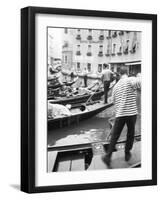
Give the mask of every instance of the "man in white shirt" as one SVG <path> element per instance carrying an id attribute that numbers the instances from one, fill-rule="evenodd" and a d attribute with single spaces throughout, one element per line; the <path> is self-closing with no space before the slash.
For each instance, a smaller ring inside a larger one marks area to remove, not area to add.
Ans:
<path id="1" fill-rule="evenodd" d="M 85 66 L 83 73 L 84 85 L 86 88 L 87 86 L 87 78 L 88 72 L 86 67 Z"/>
<path id="2" fill-rule="evenodd" d="M 108 92 L 111 80 L 111 76 L 113 75 L 113 72 L 110 70 L 108 65 L 106 64 L 104 64 L 105 69 L 103 71 L 101 79 L 103 83 L 104 87 L 104 103 L 107 103 L 108 96 Z"/>

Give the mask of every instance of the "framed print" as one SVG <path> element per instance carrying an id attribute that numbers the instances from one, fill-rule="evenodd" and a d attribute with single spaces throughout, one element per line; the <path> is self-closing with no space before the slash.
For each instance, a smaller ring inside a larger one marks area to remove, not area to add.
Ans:
<path id="1" fill-rule="evenodd" d="M 157 16 L 153 14 L 144 14 L 86 10 L 34 7 L 21 8 L 21 190 L 29 193 L 108 188 L 153 185 L 157 185 Z"/>

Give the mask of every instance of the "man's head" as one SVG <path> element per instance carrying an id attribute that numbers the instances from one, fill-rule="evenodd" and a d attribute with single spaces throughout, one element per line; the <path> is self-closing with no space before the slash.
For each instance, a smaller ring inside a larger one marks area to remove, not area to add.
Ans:
<path id="1" fill-rule="evenodd" d="M 104 69 L 109 69 L 109 64 L 104 63 L 104 65 L 103 63 Z"/>
<path id="2" fill-rule="evenodd" d="M 122 75 L 126 75 L 124 74 L 128 75 L 128 72 L 127 67 L 123 66 L 120 68 L 120 74 Z"/>

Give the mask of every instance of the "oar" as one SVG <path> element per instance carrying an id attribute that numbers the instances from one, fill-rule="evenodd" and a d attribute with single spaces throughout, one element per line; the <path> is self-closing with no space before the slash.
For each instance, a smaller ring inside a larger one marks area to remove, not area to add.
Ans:
<path id="1" fill-rule="evenodd" d="M 85 103 L 80 106 L 80 110 L 83 111 L 86 109 L 87 104 L 91 99 L 100 87 L 102 84 L 101 84 L 97 87 L 99 88 L 95 88 L 97 89 L 93 92 L 95 93 L 92 93 L 92 94 Z"/>

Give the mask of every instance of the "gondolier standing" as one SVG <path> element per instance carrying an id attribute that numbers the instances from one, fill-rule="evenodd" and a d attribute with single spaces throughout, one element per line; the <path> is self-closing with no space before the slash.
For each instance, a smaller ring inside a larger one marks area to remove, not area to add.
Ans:
<path id="1" fill-rule="evenodd" d="M 114 125 L 111 132 L 111 139 L 107 153 L 103 158 L 103 161 L 107 163 L 110 167 L 112 153 L 115 147 L 115 145 L 118 139 L 119 138 L 125 124 L 127 125 L 127 138 L 125 148 L 125 161 L 129 160 L 131 156 L 130 150 L 132 149 L 133 145 L 135 130 L 135 125 L 138 111 L 137 110 L 137 102 L 136 104 L 137 96 L 137 89 L 141 89 L 141 80 L 140 78 L 132 77 L 128 77 L 127 74 L 127 69 L 126 67 L 122 67 L 120 71 L 121 77 L 117 84 L 115 86 L 113 90 L 113 100 L 115 108 L 115 120 Z"/>
<path id="2" fill-rule="evenodd" d="M 84 85 L 86 88 L 87 86 L 87 76 L 88 72 L 86 67 L 85 66 L 83 73 Z"/>
<path id="3" fill-rule="evenodd" d="M 104 103 L 107 103 L 108 95 L 109 86 L 110 86 L 111 77 L 114 73 L 109 69 L 109 65 L 105 64 L 104 63 L 104 68 L 101 79 L 104 86 Z"/>

